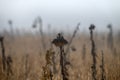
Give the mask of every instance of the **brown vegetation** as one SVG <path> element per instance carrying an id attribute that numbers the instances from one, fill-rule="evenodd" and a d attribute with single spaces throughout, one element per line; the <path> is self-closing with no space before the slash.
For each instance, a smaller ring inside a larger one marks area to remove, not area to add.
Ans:
<path id="1" fill-rule="evenodd" d="M 67 79 L 63 79 L 66 80 L 92 80 L 92 72 L 91 67 L 93 63 L 93 59 L 91 55 L 91 51 L 92 47 L 91 46 L 91 42 L 88 35 L 83 33 L 76 35 L 70 44 L 70 45 L 62 46 L 62 47 L 63 48 L 54 46 L 55 45 L 49 46 L 51 45 L 51 41 L 48 40 L 56 38 L 52 36 L 50 37 L 46 35 L 46 37 L 44 34 L 44 39 L 46 43 L 45 46 L 48 51 L 43 51 L 43 47 L 41 38 L 39 36 L 35 36 L 31 34 L 27 35 L 18 36 L 14 36 L 14 41 L 12 41 L 10 37 L 4 36 L 4 41 L 5 55 L 6 61 L 5 59 L 6 65 L 6 67 L 9 67 L 8 70 L 3 71 L 3 64 L 4 66 L 2 59 L 2 48 L 0 48 L 0 80 L 47 80 L 63 80 L 62 77 L 62 76 L 66 74 L 61 75 L 61 68 L 66 69 L 67 69 L 67 75 L 69 72 L 69 75 Z M 108 41 L 107 38 L 106 34 L 102 35 L 99 35 L 99 33 L 96 37 L 95 33 L 91 34 L 94 35 L 95 47 L 93 46 L 97 55 L 96 58 L 96 63 L 95 65 L 97 73 L 95 73 L 96 80 L 119 80 L 120 78 L 120 51 L 119 46 L 120 48 L 120 43 L 117 36 L 114 37 L 114 42 L 115 53 L 108 47 L 107 42 Z M 65 55 L 61 57 L 59 56 L 60 54 L 59 48 L 61 49 L 61 53 L 62 55 L 66 53 L 62 51 L 67 50 L 67 46 L 71 46 L 69 48 L 69 55 Z M 60 60 L 64 60 L 66 57 L 68 62 L 69 60 L 69 68 L 61 63 L 60 64 Z M 70 41 L 71 41 L 72 35 L 66 36 L 68 35 L 63 35 L 68 42 L 68 45 Z M 70 48 L 74 46 L 74 50 Z M 103 51 L 102 56 L 101 55 L 101 50 Z M 105 75 L 105 79 L 103 79 L 104 77 Z M 104 36 L 104 40 L 103 38 Z M 62 64 L 62 68 L 61 66 Z"/>

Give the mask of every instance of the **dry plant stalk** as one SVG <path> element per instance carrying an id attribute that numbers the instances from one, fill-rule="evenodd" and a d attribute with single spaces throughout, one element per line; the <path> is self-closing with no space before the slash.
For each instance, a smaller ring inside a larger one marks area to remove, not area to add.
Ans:
<path id="1" fill-rule="evenodd" d="M 78 23 L 76 28 L 73 33 L 72 37 L 69 42 L 66 50 L 66 54 L 69 52 L 70 46 L 78 30 L 80 25 L 80 23 Z"/>
<path id="2" fill-rule="evenodd" d="M 53 69 L 53 73 L 56 74 L 57 73 L 56 64 L 56 57 L 54 53 L 52 57 Z"/>
<path id="3" fill-rule="evenodd" d="M 102 61 L 101 59 L 102 64 L 100 65 L 101 71 L 101 80 L 106 80 L 105 72 L 104 65 L 104 55 L 102 50 Z"/>
<path id="4" fill-rule="evenodd" d="M 117 34 L 118 40 L 119 42 L 120 40 L 120 29 Z"/>
<path id="5" fill-rule="evenodd" d="M 8 23 L 10 27 L 11 33 L 11 35 L 10 35 L 13 41 L 14 39 L 14 35 L 13 24 L 12 20 L 9 20 Z"/>
<path id="6" fill-rule="evenodd" d="M 29 55 L 27 53 L 25 56 L 25 80 L 27 80 L 28 76 L 28 75 L 30 71 L 29 67 L 28 62 Z"/>
<path id="7" fill-rule="evenodd" d="M 92 44 L 91 55 L 92 53 L 93 63 L 91 67 L 92 69 L 92 76 L 93 80 L 97 80 L 96 77 L 97 72 L 96 67 L 96 56 L 95 47 L 95 43 L 93 37 L 93 30 L 95 29 L 95 25 L 93 24 L 91 24 L 89 28 L 90 32 L 90 39 Z"/>
<path id="8" fill-rule="evenodd" d="M 107 41 L 108 43 L 108 47 L 112 50 L 114 46 L 113 45 L 113 32 L 112 25 L 110 23 L 107 27 L 110 31 L 108 35 Z"/>
<path id="9" fill-rule="evenodd" d="M 12 66 L 13 61 L 12 60 L 11 56 L 7 56 L 6 60 L 7 66 L 7 76 L 13 75 Z"/>
<path id="10" fill-rule="evenodd" d="M 0 40 L 2 51 L 2 58 L 3 70 L 4 72 L 6 69 L 6 59 L 5 52 L 4 41 L 4 37 L 0 36 Z"/>
<path id="11" fill-rule="evenodd" d="M 43 68 L 43 73 L 42 80 L 53 80 L 53 68 L 54 70 L 53 65 L 54 63 L 52 61 L 52 57 L 53 57 L 55 53 L 56 52 L 52 51 L 52 49 L 49 50 L 48 49 L 45 57 L 46 63 L 46 64 Z"/>
<path id="12" fill-rule="evenodd" d="M 82 59 L 85 60 L 86 56 L 86 45 L 84 43 L 82 51 Z"/>
<path id="13" fill-rule="evenodd" d="M 44 50 L 46 50 L 45 39 L 44 38 L 43 29 L 43 25 L 41 17 L 37 17 L 34 22 L 33 27 L 34 28 L 38 27 L 37 26 L 37 23 L 39 23 L 39 29 L 41 37 L 41 42 Z"/>
<path id="14" fill-rule="evenodd" d="M 52 43 L 55 44 L 56 47 L 59 47 L 60 51 L 60 61 L 61 71 L 62 79 L 65 80 L 69 80 L 68 76 L 69 77 L 67 66 L 68 61 L 67 63 L 66 60 L 66 56 L 64 52 L 64 45 L 66 45 L 68 43 L 67 40 L 65 40 L 63 36 L 61 36 L 63 35 L 59 33 L 56 39 L 53 40 Z"/>

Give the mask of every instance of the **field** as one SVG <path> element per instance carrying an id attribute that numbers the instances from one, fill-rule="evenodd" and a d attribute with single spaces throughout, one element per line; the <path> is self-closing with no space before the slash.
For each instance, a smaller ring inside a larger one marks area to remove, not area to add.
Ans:
<path id="1" fill-rule="evenodd" d="M 62 69 L 60 61 L 61 60 L 59 47 L 55 46 L 52 42 L 57 36 L 58 33 L 54 33 L 50 35 L 44 34 L 43 38 L 42 36 L 38 34 L 39 35 L 34 35 L 31 33 L 26 34 L 22 35 L 15 35 L 11 37 L 9 34 L 5 34 L 3 39 L 4 43 L 5 55 L 5 60 L 4 58 L 6 68 L 7 69 L 3 70 L 2 53 L 2 47 L 0 50 L 0 80 L 63 80 L 63 78 L 62 77 L 64 76 L 68 78 L 64 79 L 65 80 L 95 80 L 95 79 L 92 78 L 95 77 L 91 74 L 95 71 L 92 67 L 92 65 L 96 66 L 96 73 L 94 74 L 96 78 L 96 80 L 114 80 L 120 80 L 120 47 L 119 36 L 115 35 L 113 37 L 113 42 L 112 48 L 108 45 L 112 43 L 108 40 L 109 35 L 108 34 L 110 33 L 99 34 L 101 33 L 94 32 L 96 30 L 93 30 L 93 35 L 93 39 L 95 43 L 95 46 L 92 46 L 90 38 L 90 34 L 80 33 L 82 32 L 76 33 L 78 34 L 73 33 L 69 34 L 64 33 L 63 36 L 68 42 L 68 44 L 64 46 L 64 50 L 67 54 L 66 57 L 68 63 L 67 67 L 66 65 L 63 66 L 65 74 L 63 75 L 61 73 L 61 69 Z M 95 55 L 96 56 L 92 56 L 91 49 L 93 49 L 93 53 L 95 50 Z M 94 64 L 93 61 L 93 57 L 95 57 L 96 61 L 96 63 Z M 67 47 L 69 49 L 68 52 L 66 52 Z M 75 36 L 71 35 L 75 34 Z M 103 75 L 103 79 L 102 79 L 102 75 Z M 70 39 L 73 38 L 72 40 Z M 103 52 L 103 57 L 102 55 Z"/>

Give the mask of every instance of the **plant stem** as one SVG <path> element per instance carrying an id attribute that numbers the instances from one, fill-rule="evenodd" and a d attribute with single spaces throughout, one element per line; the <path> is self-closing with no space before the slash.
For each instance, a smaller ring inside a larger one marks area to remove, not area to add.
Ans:
<path id="1" fill-rule="evenodd" d="M 4 37 L 0 37 L 0 41 L 2 50 L 2 57 L 3 69 L 5 72 L 6 68 L 6 61 L 5 52 L 4 41 L 3 43 Z"/>

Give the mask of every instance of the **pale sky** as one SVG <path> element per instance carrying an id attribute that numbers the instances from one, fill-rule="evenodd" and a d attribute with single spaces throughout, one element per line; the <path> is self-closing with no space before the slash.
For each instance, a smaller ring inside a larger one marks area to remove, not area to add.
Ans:
<path id="1" fill-rule="evenodd" d="M 41 16 L 42 20 L 43 20 L 44 30 L 47 29 L 47 24 L 50 24 L 54 27 L 52 28 L 56 28 L 60 29 L 60 28 L 64 29 L 68 29 L 67 27 L 69 26 L 69 30 L 71 29 L 72 31 L 79 21 L 81 24 L 81 30 L 83 29 L 87 29 L 91 23 L 95 24 L 98 30 L 105 30 L 107 24 L 112 23 L 114 29 L 120 29 L 120 0 L 0 0 L 0 27 L 5 28 L 9 28 L 8 21 L 9 19 L 13 20 L 14 26 L 14 28 L 19 27 L 17 28 L 22 28 L 31 29 L 31 26 L 34 20 L 37 16 Z"/>

